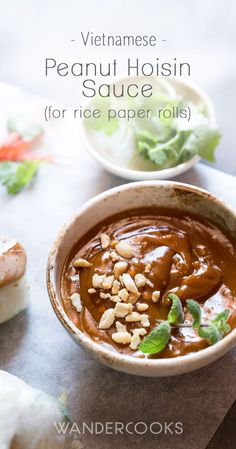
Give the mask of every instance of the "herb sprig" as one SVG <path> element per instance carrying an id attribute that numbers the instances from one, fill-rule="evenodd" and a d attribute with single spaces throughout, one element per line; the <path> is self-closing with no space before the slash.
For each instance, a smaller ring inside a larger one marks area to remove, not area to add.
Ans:
<path id="1" fill-rule="evenodd" d="M 142 341 L 139 346 L 139 350 L 146 354 L 159 354 L 167 345 L 171 337 L 171 328 L 177 326 L 177 327 L 186 326 L 184 322 L 184 312 L 181 301 L 177 295 L 171 293 L 167 296 L 172 302 L 172 304 L 166 320 L 161 321 L 157 320 L 157 325 Z M 192 299 L 188 299 L 186 302 L 188 311 L 191 315 L 193 319 L 192 325 L 187 325 L 198 332 L 199 337 L 207 339 L 209 344 L 212 345 L 216 343 L 220 340 L 231 330 L 230 326 L 227 322 L 230 312 L 228 308 L 218 314 L 209 324 L 201 324 L 201 308 L 198 303 Z"/>

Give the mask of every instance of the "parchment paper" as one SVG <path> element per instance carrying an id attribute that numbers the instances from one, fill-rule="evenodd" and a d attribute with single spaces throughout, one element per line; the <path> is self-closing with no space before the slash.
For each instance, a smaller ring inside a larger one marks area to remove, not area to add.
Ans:
<path id="1" fill-rule="evenodd" d="M 107 173 L 83 150 L 76 123 L 65 120 L 52 123 L 47 128 L 46 135 L 42 145 L 47 151 L 60 152 L 71 157 L 55 164 L 46 164 L 41 168 L 37 179 L 33 186 L 16 197 L 8 197 L 2 188 L 0 192 L 0 234 L 15 237 L 25 246 L 28 256 L 27 278 L 30 284 L 31 302 L 27 311 L 0 327 L 0 367 L 22 378 L 36 387 L 57 396 L 66 388 L 69 398 L 69 407 L 72 418 L 80 427 L 82 423 L 120 421 L 124 423 L 141 421 L 145 423 L 179 421 L 183 422 L 184 431 L 182 435 L 153 435 L 149 433 L 142 435 L 92 435 L 87 433 L 78 437 L 84 448 L 93 449 L 159 448 L 172 449 L 204 449 L 235 398 L 236 394 L 236 348 L 218 361 L 205 368 L 190 374 L 171 378 L 161 378 L 151 379 L 135 377 L 119 373 L 100 365 L 92 359 L 72 341 L 55 316 L 48 299 L 45 283 L 45 270 L 48 254 L 57 233 L 63 224 L 87 199 L 104 190 L 125 182 Z M 204 165 L 200 164 L 195 168 L 177 180 L 195 184 L 215 193 L 236 207 L 236 179 Z M 36 114 L 40 111 L 40 100 L 25 95 L 16 89 L 1 84 L 0 88 L 1 122 L 1 129 L 3 133 L 6 115 L 18 108 L 32 108 Z"/>

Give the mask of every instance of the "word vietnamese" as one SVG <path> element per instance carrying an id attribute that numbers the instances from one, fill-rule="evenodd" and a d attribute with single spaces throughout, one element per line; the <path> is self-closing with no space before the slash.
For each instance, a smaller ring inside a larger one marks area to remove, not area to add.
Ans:
<path id="1" fill-rule="evenodd" d="M 81 38 L 81 42 L 85 47 L 90 45 L 91 46 L 116 46 L 120 47 L 133 46 L 131 47 L 138 46 L 136 47 L 145 46 L 143 47 L 150 46 L 152 47 L 157 45 L 158 41 L 157 37 L 153 35 L 107 35 L 103 33 L 101 34 L 95 34 L 89 31 L 85 33 L 83 32 L 80 33 Z M 161 40 L 164 41 L 166 40 Z"/>

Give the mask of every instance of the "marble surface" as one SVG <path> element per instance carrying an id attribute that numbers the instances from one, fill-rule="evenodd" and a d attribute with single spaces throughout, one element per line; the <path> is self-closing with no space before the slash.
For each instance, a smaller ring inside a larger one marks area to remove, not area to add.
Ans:
<path id="1" fill-rule="evenodd" d="M 72 418 L 80 427 L 82 423 L 120 421 L 124 423 L 143 421 L 147 423 L 179 421 L 183 422 L 184 431 L 182 435 L 153 435 L 149 433 L 142 435 L 92 435 L 88 432 L 78 437 L 85 449 L 130 449 L 140 447 L 166 449 L 204 449 L 227 411 L 236 397 L 236 348 L 212 365 L 193 373 L 172 378 L 151 379 L 134 377 L 116 372 L 98 364 L 71 340 L 57 319 L 51 307 L 47 294 L 45 282 L 45 271 L 48 254 L 57 233 L 65 221 L 88 199 L 100 192 L 122 183 L 124 181 L 107 173 L 82 149 L 78 130 L 74 123 L 65 120 L 59 123 L 55 122 L 48 126 L 42 146 L 46 149 L 65 157 L 55 163 L 42 166 L 35 182 L 31 187 L 15 197 L 8 197 L 3 189 L 0 190 L 0 234 L 15 237 L 24 245 L 28 255 L 27 279 L 30 285 L 31 300 L 28 310 L 9 322 L 0 326 L 0 368 L 17 375 L 34 386 L 56 396 L 66 389 L 69 397 L 69 407 Z M 211 191 L 236 207 L 236 179 L 202 164 L 176 180 L 195 184 Z M 20 108 L 24 104 L 33 104 L 34 110 L 38 111 L 40 106 L 39 99 L 32 100 L 17 90 L 0 86 L 1 124 L 3 122 L 4 109 L 9 114 L 11 103 Z"/>

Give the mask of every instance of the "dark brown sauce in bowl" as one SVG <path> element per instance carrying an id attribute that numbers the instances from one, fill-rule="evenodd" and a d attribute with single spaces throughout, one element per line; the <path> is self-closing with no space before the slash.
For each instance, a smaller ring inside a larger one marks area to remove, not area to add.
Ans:
<path id="1" fill-rule="evenodd" d="M 100 344 L 109 345 L 110 349 L 136 357 L 149 357 L 141 353 L 130 341 L 119 343 L 113 337 L 119 330 L 116 323 L 126 327 L 126 333 L 132 336 L 141 329 L 147 334 L 156 326 L 156 319 L 166 319 L 170 306 L 167 296 L 170 291 L 178 295 L 184 306 L 188 297 L 198 301 L 202 309 L 202 320 L 206 323 L 222 310 L 229 308 L 232 312 L 230 319 L 231 328 L 236 327 L 235 309 L 236 303 L 236 244 L 221 230 L 212 224 L 193 215 L 170 209 L 137 209 L 118 214 L 100 223 L 89 231 L 76 245 L 70 253 L 63 270 L 61 282 L 61 290 L 64 309 L 72 322 L 82 331 L 89 335 L 91 339 Z M 173 331 L 168 345 L 161 353 L 150 357 L 159 358 L 170 358 L 196 352 L 208 346 L 207 340 L 200 338 L 194 329 L 182 327 Z M 132 310 L 123 317 L 115 316 L 112 324 L 105 329 L 98 326 L 105 310 L 117 308 L 117 297 L 121 290 L 126 291 L 125 299 L 119 300 L 122 304 L 131 304 Z M 114 277 L 114 268 L 119 261 L 126 262 L 127 267 L 124 273 L 136 283 L 138 295 L 126 290 L 126 284 L 122 285 L 123 277 Z M 122 257 L 117 250 L 119 242 L 123 242 L 133 251 L 128 257 Z M 76 293 L 80 294 L 81 306 L 77 310 L 71 298 Z M 75 261 L 82 260 L 90 263 L 88 267 L 75 267 Z M 104 234 L 110 238 L 102 247 L 100 234 Z M 138 283 L 137 275 L 143 275 L 146 280 L 144 285 Z M 94 274 L 101 283 L 99 287 L 94 287 Z M 127 315 L 134 314 L 131 321 L 127 321 Z M 146 315 L 146 319 L 139 320 L 138 315 Z M 114 280 L 118 291 L 113 290 Z M 141 311 L 140 302 L 145 309 Z M 143 338 L 144 332 L 139 338 Z"/>

